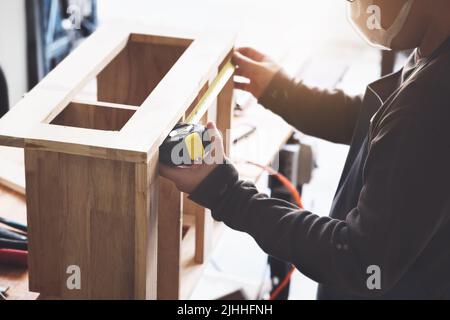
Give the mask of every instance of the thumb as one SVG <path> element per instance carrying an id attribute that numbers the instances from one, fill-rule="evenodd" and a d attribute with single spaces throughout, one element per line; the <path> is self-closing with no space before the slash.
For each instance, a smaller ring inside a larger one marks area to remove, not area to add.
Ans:
<path id="1" fill-rule="evenodd" d="M 216 129 L 217 127 L 215 123 L 213 122 L 208 122 L 206 126 L 208 129 Z"/>
<path id="2" fill-rule="evenodd" d="M 222 139 L 222 135 L 221 133 L 214 122 L 208 122 L 206 126 L 212 139 L 213 142 L 216 138 L 219 138 L 221 141 Z"/>

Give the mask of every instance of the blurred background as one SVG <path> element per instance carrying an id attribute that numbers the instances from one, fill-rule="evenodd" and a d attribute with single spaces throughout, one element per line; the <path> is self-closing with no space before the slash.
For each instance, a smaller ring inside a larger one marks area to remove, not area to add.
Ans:
<path id="1" fill-rule="evenodd" d="M 238 33 L 237 46 L 252 46 L 268 54 L 281 63 L 286 71 L 293 77 L 315 86 L 332 89 L 340 88 L 351 94 L 362 94 L 367 84 L 379 77 L 382 72 L 382 54 L 362 41 L 346 20 L 346 0 L 146 0 L 99 0 L 95 1 L 33 0 L 0 0 L 0 66 L 4 71 L 8 96 L 3 95 L 3 105 L 12 106 L 72 50 L 99 26 L 110 24 L 123 19 L 145 22 L 152 25 L 211 30 L 218 28 L 233 29 Z M 267 257 L 248 236 L 227 229 L 206 268 L 205 275 L 191 297 L 195 299 L 212 299 L 219 296 L 225 291 L 241 287 L 249 297 L 255 297 L 261 290 L 261 279 L 267 276 Z M 303 187 L 304 206 L 318 215 L 327 215 L 334 195 L 342 167 L 348 150 L 346 146 L 336 145 L 308 137 L 301 138 L 313 146 L 317 168 L 310 183 Z M 290 290 L 290 299 L 315 299 L 316 283 L 296 272 Z M 393 68 L 394 59 L 385 56 L 383 74 Z M 236 100 L 251 99 L 243 93 L 236 92 Z M 81 12 L 73 11 L 72 3 L 77 3 Z M 261 183 L 261 189 L 268 192 L 267 184 Z M 75 22 L 79 28 L 71 28 Z"/>

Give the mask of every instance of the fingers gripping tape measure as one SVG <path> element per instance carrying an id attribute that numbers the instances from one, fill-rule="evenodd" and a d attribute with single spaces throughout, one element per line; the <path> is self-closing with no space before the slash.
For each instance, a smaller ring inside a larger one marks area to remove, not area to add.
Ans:
<path id="1" fill-rule="evenodd" d="M 160 162 L 169 165 L 175 166 L 186 165 L 190 165 L 203 158 L 207 152 L 207 148 L 211 145 L 211 138 L 203 125 L 198 124 L 201 119 L 207 110 L 212 104 L 225 86 L 234 73 L 234 67 L 229 61 L 220 71 L 215 79 L 211 84 L 208 89 L 183 123 L 178 123 L 165 140 L 160 147 L 159 158 Z"/>

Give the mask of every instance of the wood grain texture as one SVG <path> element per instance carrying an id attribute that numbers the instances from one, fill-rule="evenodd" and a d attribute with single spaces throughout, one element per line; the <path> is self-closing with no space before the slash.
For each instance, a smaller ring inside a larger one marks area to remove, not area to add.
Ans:
<path id="1" fill-rule="evenodd" d="M 98 91 L 98 100 L 108 102 L 140 106 L 154 89 L 160 82 L 187 48 L 183 46 L 167 45 L 167 44 L 130 41 L 124 49 L 97 77 Z"/>
<path id="2" fill-rule="evenodd" d="M 158 148 L 168 133 L 214 78 L 232 48 L 234 36 L 227 32 L 201 33 L 178 32 L 168 29 L 154 29 L 141 26 L 117 24 L 99 30 L 80 46 L 29 93 L 0 122 L 0 144 L 25 148 L 25 169 L 29 233 L 29 251 L 30 289 L 39 292 L 44 296 L 71 299 L 115 299 L 178 298 L 180 294 L 180 276 L 182 224 L 182 196 L 172 183 L 158 177 Z M 204 208 L 195 223 L 199 236 L 196 242 L 202 253 L 195 261 L 205 261 L 207 225 Z M 74 101 L 80 90 L 97 76 L 97 102 Z M 67 268 L 74 265 L 81 269 L 81 289 L 69 290 L 66 283 L 68 277 Z"/>
<path id="3" fill-rule="evenodd" d="M 135 278 L 134 282 L 135 286 L 135 298 L 140 299 L 157 299 L 157 261 L 158 239 L 158 222 L 159 190 L 159 182 L 157 174 L 158 154 L 155 154 L 148 164 L 137 164 L 135 168 L 136 174 L 136 183 L 135 198 L 136 204 L 135 227 Z"/>
<path id="4" fill-rule="evenodd" d="M 158 287 L 157 298 L 162 300 L 173 299 L 179 299 L 180 289 L 180 273 L 182 222 L 181 208 L 182 206 L 182 197 L 180 192 L 172 182 L 164 178 L 160 177 L 159 188 L 160 193 L 159 204 L 158 229 L 158 276 L 157 285 Z"/>
<path id="5" fill-rule="evenodd" d="M 190 200 L 188 199 L 188 195 L 184 194 L 183 203 L 183 212 L 184 216 L 193 217 L 194 221 L 193 225 L 195 232 L 195 248 L 194 261 L 199 264 L 204 263 L 210 252 L 212 247 L 212 226 L 213 220 L 209 211 Z"/>
<path id="6" fill-rule="evenodd" d="M 219 95 L 217 99 L 217 127 L 222 134 L 224 143 L 225 153 L 229 157 L 232 142 L 230 138 L 230 130 L 232 126 L 233 112 L 235 104 L 234 97 L 233 98 L 234 82 L 233 78 L 232 76 Z"/>
<path id="7" fill-rule="evenodd" d="M 24 161 L 24 156 L 23 149 L 19 148 L 6 147 L 0 146 L 0 184 L 9 188 L 23 195 L 25 194 L 25 184 Z"/>
<path id="8" fill-rule="evenodd" d="M 97 159 L 26 148 L 25 153 L 29 234 L 29 249 L 30 289 L 44 295 L 72 299 L 82 298 L 105 299 L 123 299 L 146 298 L 145 291 L 136 287 L 146 283 L 146 267 L 141 265 L 147 262 L 146 253 L 136 258 L 136 252 L 141 253 L 147 245 L 146 237 L 149 231 L 149 200 L 145 197 L 152 197 L 146 182 L 138 181 L 147 170 L 142 167 L 136 168 L 136 164 L 118 161 Z M 66 270 L 69 265 L 78 265 L 81 270 L 81 290 L 68 290 L 66 284 L 67 277 Z M 137 193 L 145 187 L 144 196 Z M 138 262 L 136 267 L 135 258 L 144 260 Z"/>
<path id="9" fill-rule="evenodd" d="M 217 69 L 232 47 L 235 34 L 224 31 L 211 33 L 199 32 L 191 32 L 177 28 L 162 28 L 131 23 L 117 23 L 100 28 L 63 61 L 0 120 L 0 144 L 8 146 L 24 147 L 26 141 L 32 141 L 35 147 L 52 151 L 64 151 L 68 153 L 96 157 L 100 155 L 108 159 L 119 160 L 129 159 L 135 162 L 145 162 L 156 150 L 160 144 Z M 98 76 L 99 82 L 98 99 L 140 107 L 138 111 L 124 126 L 120 132 L 49 125 L 75 98 L 85 86 Z M 142 160 L 142 154 L 147 154 L 146 158 Z"/>

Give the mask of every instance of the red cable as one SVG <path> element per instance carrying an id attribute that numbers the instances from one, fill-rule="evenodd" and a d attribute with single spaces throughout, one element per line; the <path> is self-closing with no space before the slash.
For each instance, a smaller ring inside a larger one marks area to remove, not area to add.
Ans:
<path id="1" fill-rule="evenodd" d="M 288 284 L 289 283 L 293 273 L 296 269 L 295 266 L 291 266 L 291 268 L 288 273 L 280 284 L 272 293 L 269 298 L 269 300 L 275 300 L 282 291 Z"/>
<path id="2" fill-rule="evenodd" d="M 15 266 L 26 267 L 27 265 L 27 260 L 28 252 L 26 251 L 21 250 L 9 249 L 0 248 L 0 264 L 10 265 Z"/>
<path id="3" fill-rule="evenodd" d="M 295 186 L 283 175 L 270 167 L 262 165 L 249 161 L 246 162 L 250 164 L 258 167 L 266 171 L 270 174 L 275 176 L 292 195 L 296 204 L 297 204 L 299 208 L 304 209 L 300 194 Z M 293 265 L 283 280 L 273 292 L 270 296 L 269 300 L 275 300 L 284 288 L 288 285 L 293 273 L 297 269 Z"/>

